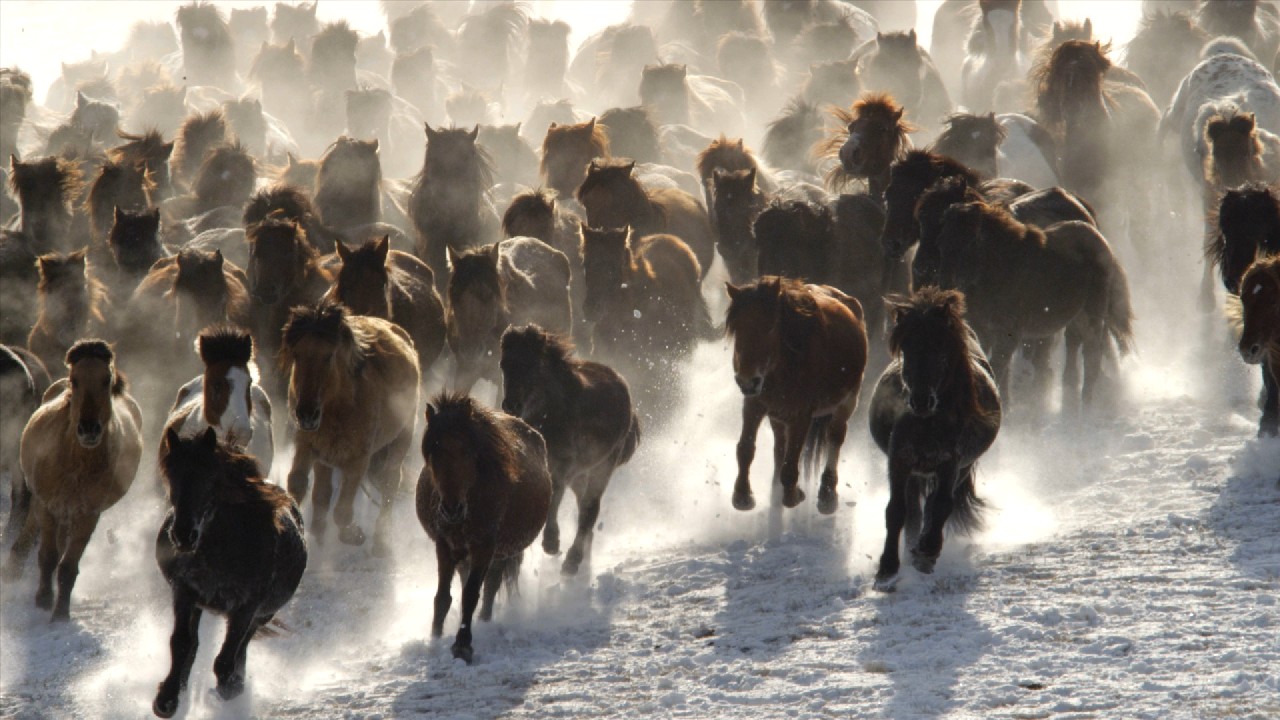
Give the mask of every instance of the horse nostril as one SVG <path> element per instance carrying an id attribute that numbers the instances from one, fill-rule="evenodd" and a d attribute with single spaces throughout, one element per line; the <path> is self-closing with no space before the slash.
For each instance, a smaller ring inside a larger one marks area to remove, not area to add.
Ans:
<path id="1" fill-rule="evenodd" d="M 465 503 L 461 502 L 452 503 L 442 502 L 440 505 L 440 514 L 445 521 L 456 522 L 464 516 L 466 508 Z"/>
<path id="2" fill-rule="evenodd" d="M 928 407 L 930 412 L 936 411 L 938 407 L 939 401 L 938 397 L 936 393 L 931 393 L 929 398 L 929 402 Z"/>
<path id="3" fill-rule="evenodd" d="M 89 421 L 83 420 L 78 423 L 77 428 L 78 434 L 85 436 L 94 436 L 101 432 L 101 424 L 96 421 Z"/>
<path id="4" fill-rule="evenodd" d="M 743 395 L 753 395 L 758 392 L 762 383 L 762 378 L 758 377 L 745 378 L 738 376 L 734 378 Z"/>

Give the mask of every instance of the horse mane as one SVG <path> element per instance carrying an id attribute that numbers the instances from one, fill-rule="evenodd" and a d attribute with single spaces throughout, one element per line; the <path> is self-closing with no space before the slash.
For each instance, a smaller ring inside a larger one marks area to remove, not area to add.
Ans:
<path id="1" fill-rule="evenodd" d="M 926 150 L 910 150 L 895 164 L 895 168 L 901 168 L 901 171 L 911 170 L 918 171 L 924 169 L 938 177 L 963 176 L 970 185 L 977 186 L 981 181 L 980 177 L 971 169 L 953 158 Z"/>
<path id="2" fill-rule="evenodd" d="M 1206 225 L 1213 229 L 1208 234 L 1204 251 L 1205 258 L 1212 264 L 1222 268 L 1225 280 L 1227 253 L 1227 242 L 1221 223 L 1223 215 L 1233 216 L 1246 213 L 1248 207 L 1246 203 L 1249 198 L 1260 198 L 1269 217 L 1273 218 L 1275 227 L 1280 228 L 1280 200 L 1274 187 L 1263 183 L 1251 182 L 1229 190 L 1223 196 L 1220 202 L 1211 207 L 1205 218 Z M 1270 237 L 1266 239 L 1275 246 L 1266 248 L 1269 254 L 1280 254 L 1280 239 Z"/>
<path id="3" fill-rule="evenodd" d="M 485 408 L 467 394 L 440 393 L 430 403 L 432 410 L 422 441 L 423 454 L 428 458 L 439 446 L 439 440 L 443 437 L 457 434 L 466 437 L 472 446 L 477 476 L 482 480 L 510 483 L 519 482 L 520 475 L 519 438 L 500 421 L 501 415 Z"/>
<path id="4" fill-rule="evenodd" d="M 551 219 L 553 226 L 554 222 L 556 191 L 540 187 L 535 189 L 523 192 L 513 197 L 508 207 L 503 215 L 501 223 L 503 234 L 508 237 L 512 236 L 511 227 L 517 218 L 526 215 L 544 216 Z"/>
<path id="5" fill-rule="evenodd" d="M 1235 54 L 1257 62 L 1256 56 L 1244 41 L 1238 38 L 1230 36 L 1219 36 L 1207 41 L 1201 51 L 1200 56 L 1202 60 L 1218 55 L 1227 54 Z"/>
<path id="6" fill-rule="evenodd" d="M 282 236 L 291 236 L 307 264 L 314 264 L 321 259 L 320 253 L 308 239 L 305 228 L 295 219 L 287 216 L 281 208 L 272 212 L 264 219 L 246 227 L 246 240 L 253 242 L 266 237 L 276 238 Z"/>
<path id="7" fill-rule="evenodd" d="M 128 382 L 123 372 L 114 366 L 114 353 L 112 348 L 106 341 L 99 339 L 83 339 L 78 341 L 69 348 L 65 357 L 65 363 L 68 368 L 85 359 L 95 359 L 107 363 L 113 370 L 114 378 L 111 389 L 112 396 L 121 396 L 128 390 Z"/>
<path id="8" fill-rule="evenodd" d="M 423 168 L 413 180 L 411 189 L 415 193 L 434 182 L 447 182 L 451 184 L 465 184 L 470 192 L 478 195 L 489 193 L 493 182 L 493 162 L 487 150 L 476 141 L 469 143 L 475 154 L 467 159 L 471 161 L 469 166 L 461 169 L 444 167 L 432 163 L 431 137 L 429 137 L 425 150 Z M 427 135 L 433 134 L 437 137 L 470 135 L 472 131 L 456 127 L 432 129 Z M 452 172 L 449 177 L 428 177 L 429 170 Z M 439 158 L 439 149 L 435 158 Z"/>
<path id="9" fill-rule="evenodd" d="M 977 200 L 966 203 L 966 207 L 976 209 L 981 221 L 980 237 L 995 237 L 1001 241 L 1025 242 L 1039 246 L 1045 246 L 1046 236 L 1038 226 L 1021 223 L 1003 204 L 982 200 Z"/>
<path id="10" fill-rule="evenodd" d="M 243 213 L 243 223 L 246 227 L 263 221 L 269 216 L 280 213 L 285 217 L 301 223 L 309 222 L 315 215 L 311 199 L 301 187 L 285 184 L 277 184 L 259 191 L 252 196 Z"/>
<path id="11" fill-rule="evenodd" d="M 501 262 L 497 243 L 490 244 L 469 249 L 453 256 L 451 261 L 452 270 L 446 291 L 450 301 L 447 313 L 452 316 L 456 298 L 461 298 L 469 288 L 476 285 L 485 284 L 488 279 L 496 280 L 495 284 L 488 288 L 497 299 L 499 305 L 505 312 L 508 308 L 506 290 L 500 267 Z M 482 265 L 493 270 L 491 277 L 487 272 L 475 272 Z"/>
<path id="12" fill-rule="evenodd" d="M 252 358 L 253 348 L 252 336 L 247 330 L 230 325 L 221 324 L 202 330 L 198 337 L 197 344 L 200 357 L 206 366 L 222 363 L 227 363 L 233 366 L 247 366 Z"/>
<path id="13" fill-rule="evenodd" d="M 108 155 L 107 161 L 101 166 L 98 176 L 91 185 L 85 203 L 91 210 L 103 207 L 103 203 L 111 199 L 110 195 L 116 190 L 114 183 L 123 179 L 129 172 L 136 173 L 141 183 L 143 192 L 149 197 L 157 189 L 153 178 L 146 170 L 141 161 L 134 161 L 123 159 L 114 159 Z M 106 206 L 106 210 L 112 209 Z"/>
<path id="14" fill-rule="evenodd" d="M 971 351 L 971 332 L 965 320 L 967 310 L 964 294 L 956 290 L 945 290 L 931 285 L 917 290 L 910 296 L 893 294 L 886 297 L 886 304 L 889 308 L 893 321 L 888 340 L 889 348 L 894 357 L 900 357 L 903 343 L 915 327 L 915 321 L 932 316 L 944 319 L 946 330 L 945 341 L 958 361 L 954 363 L 952 368 L 961 391 L 960 396 L 964 405 L 963 409 L 982 417 L 989 415 L 979 402 L 978 385 L 970 358 Z"/>
<path id="15" fill-rule="evenodd" d="M 696 167 L 699 177 L 705 179 L 711 177 L 714 170 L 720 168 L 728 170 L 753 169 L 758 169 L 758 163 L 750 150 L 746 148 L 742 137 L 735 140 L 730 139 L 722 133 L 697 155 Z"/>
<path id="16" fill-rule="evenodd" d="M 227 141 L 228 131 L 225 115 L 219 107 L 205 113 L 189 115 L 183 122 L 177 134 L 175 146 L 171 156 L 171 164 L 179 174 L 184 174 L 193 166 L 198 168 L 208 150 Z"/>
<path id="17" fill-rule="evenodd" d="M 833 105 L 828 108 L 829 114 L 838 124 L 828 133 L 827 137 L 815 144 L 812 153 L 815 157 L 836 158 L 849 135 L 848 126 L 859 119 L 876 115 L 887 118 L 900 114 L 895 123 L 894 144 L 894 161 L 901 160 L 911 149 L 909 134 L 918 129 L 905 119 L 905 109 L 895 101 L 890 94 L 882 92 L 863 93 L 848 109 Z M 836 163 L 828 171 L 826 181 L 830 187 L 840 187 L 854 180 L 845 170 L 842 163 Z"/>
<path id="18" fill-rule="evenodd" d="M 108 151 L 108 156 L 114 160 L 136 159 L 142 161 L 152 158 L 166 160 L 171 157 L 175 144 L 165 142 L 160 131 L 155 129 L 149 129 L 141 134 L 131 134 L 121 130 L 117 132 L 118 137 L 127 142 Z"/>
<path id="19" fill-rule="evenodd" d="M 605 158 L 593 160 L 585 178 L 576 193 L 577 199 L 581 202 L 582 198 L 595 190 L 621 180 L 644 196 L 645 201 L 649 202 L 649 193 L 634 177 L 633 173 L 635 162 L 627 158 Z"/>
<path id="20" fill-rule="evenodd" d="M 188 450 L 180 454 L 173 451 L 180 445 L 204 447 L 211 451 L 217 472 L 214 472 L 213 496 L 219 504 L 256 506 L 270 514 L 277 531 L 283 531 L 283 511 L 290 511 L 294 503 L 292 496 L 283 488 L 265 481 L 258 461 L 251 455 L 240 452 L 228 443 L 218 440 L 213 429 L 209 428 L 182 439 L 174 429 L 166 430 L 166 442 L 162 443 L 162 460 L 161 465 L 166 486 L 170 485 L 175 477 L 183 476 L 185 468 L 180 465 L 180 461 L 205 460 L 201 455 L 188 459 Z"/>
<path id="21" fill-rule="evenodd" d="M 77 279 L 83 282 L 84 298 L 86 302 L 84 309 L 89 318 L 100 324 L 104 323 L 103 308 L 109 303 L 107 287 L 91 273 L 87 265 L 82 265 L 83 273 Z M 63 266 L 73 262 L 83 263 L 87 254 L 87 248 L 65 254 L 53 252 L 38 256 L 37 261 L 39 279 L 37 285 L 40 301 L 43 305 L 43 298 L 54 288 L 56 283 L 62 276 L 56 278 L 47 274 L 46 267 L 50 265 L 58 265 Z"/>
<path id="22" fill-rule="evenodd" d="M 352 317 L 344 304 L 323 299 L 313 306 L 297 306 L 292 308 L 283 330 L 282 354 L 288 364 L 292 364 L 292 348 L 306 337 L 317 337 L 349 350 L 347 361 L 348 369 L 354 374 L 362 366 L 374 341 L 365 331 L 350 321 Z"/>
<path id="23" fill-rule="evenodd" d="M 542 146 L 542 158 L 539 171 L 544 175 L 548 172 L 547 161 L 553 146 L 560 144 L 571 136 L 578 134 L 590 126 L 590 132 L 588 140 L 593 157 L 606 158 L 610 157 L 610 142 L 606 128 L 594 118 L 586 122 L 569 125 L 561 125 L 549 127 Z"/>

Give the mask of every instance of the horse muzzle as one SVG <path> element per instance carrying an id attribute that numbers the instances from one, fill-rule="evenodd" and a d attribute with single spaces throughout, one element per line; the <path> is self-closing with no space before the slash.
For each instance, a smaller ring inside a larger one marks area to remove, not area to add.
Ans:
<path id="1" fill-rule="evenodd" d="M 307 432 L 315 432 L 320 428 L 322 417 L 322 412 L 321 408 L 311 409 L 298 408 L 295 412 L 295 418 L 300 429 Z"/>
<path id="2" fill-rule="evenodd" d="M 467 506 L 465 502 L 449 503 L 442 501 L 438 507 L 438 514 L 441 520 L 447 524 L 456 524 L 462 522 L 465 518 L 467 514 Z"/>
<path id="3" fill-rule="evenodd" d="M 100 443 L 103 436 L 103 427 L 101 423 L 95 420 L 81 420 L 77 425 L 76 433 L 77 439 L 81 446 L 87 449 L 95 449 Z"/>
<path id="4" fill-rule="evenodd" d="M 195 551 L 198 546 L 202 532 L 202 527 L 198 525 L 185 529 L 179 529 L 176 524 L 170 528 L 169 535 L 169 539 L 178 551 L 184 553 L 189 553 Z"/>
<path id="5" fill-rule="evenodd" d="M 939 405 L 939 399 L 936 392 L 930 392 L 926 394 L 912 393 L 908 395 L 907 401 L 907 405 L 912 414 L 921 417 L 930 417 L 936 413 Z"/>
<path id="6" fill-rule="evenodd" d="M 842 168 L 847 172 L 853 175 L 863 175 L 865 159 L 865 153 L 858 145 L 847 142 L 839 149 L 839 158 Z"/>
<path id="7" fill-rule="evenodd" d="M 1239 347 L 1239 352 L 1244 362 L 1248 364 L 1260 364 L 1266 359 L 1266 345 L 1260 342 L 1246 343 L 1242 342 Z"/>
<path id="8" fill-rule="evenodd" d="M 748 378 L 739 375 L 735 375 L 735 381 L 744 396 L 750 397 L 759 395 L 763 388 L 764 377 L 760 375 L 753 376 Z"/>

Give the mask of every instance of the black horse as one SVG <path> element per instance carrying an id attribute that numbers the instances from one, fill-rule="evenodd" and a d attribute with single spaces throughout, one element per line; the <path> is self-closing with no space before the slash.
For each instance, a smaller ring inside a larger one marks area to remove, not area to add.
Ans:
<path id="1" fill-rule="evenodd" d="M 913 567 L 924 573 L 931 573 L 943 546 L 943 528 L 948 522 L 962 533 L 980 527 L 983 504 L 974 489 L 974 464 L 995 440 L 1001 422 L 1001 404 L 992 371 L 964 317 L 964 297 L 959 292 L 927 287 L 908 297 L 893 295 L 886 300 L 893 325 L 889 346 L 895 358 L 879 379 L 871 401 L 870 428 L 874 441 L 888 457 L 890 496 L 886 511 L 886 540 L 873 587 L 887 593 L 895 588 L 900 565 L 899 539 L 905 523 Z M 922 517 L 920 499 L 926 497 Z"/>
<path id="2" fill-rule="evenodd" d="M 158 689 L 152 712 L 165 719 L 174 716 L 197 653 L 199 622 L 205 608 L 227 617 L 225 641 L 214 662 L 217 690 L 222 699 L 231 699 L 243 693 L 248 642 L 292 598 L 306 566 L 307 556 L 300 511 L 288 492 L 265 481 L 254 459 L 220 443 L 212 427 L 193 437 L 183 438 L 172 428 L 165 433 L 160 462 L 172 508 L 166 516 L 156 542 L 156 559 L 173 592 L 174 626 L 170 641 L 172 663 L 169 673 Z"/>

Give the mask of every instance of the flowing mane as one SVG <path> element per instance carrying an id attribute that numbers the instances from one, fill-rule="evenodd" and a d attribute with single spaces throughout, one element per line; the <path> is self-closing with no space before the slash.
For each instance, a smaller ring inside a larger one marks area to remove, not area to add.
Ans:
<path id="1" fill-rule="evenodd" d="M 510 484 L 518 483 L 521 472 L 521 463 L 518 452 L 522 444 L 517 436 L 498 421 L 498 414 L 485 408 L 466 394 L 443 393 L 433 399 L 429 406 L 429 418 L 422 442 L 423 453 L 430 464 L 430 457 L 442 450 L 441 439 L 460 435 L 470 446 L 476 467 L 476 477 L 483 482 Z"/>
<path id="2" fill-rule="evenodd" d="M 364 331 L 351 321 L 351 316 L 344 304 L 323 300 L 313 306 L 297 306 L 292 309 L 283 330 L 282 356 L 286 364 L 292 363 L 293 349 L 306 337 L 317 337 L 335 345 L 339 350 L 339 361 L 355 374 L 362 367 L 374 341 Z"/>

